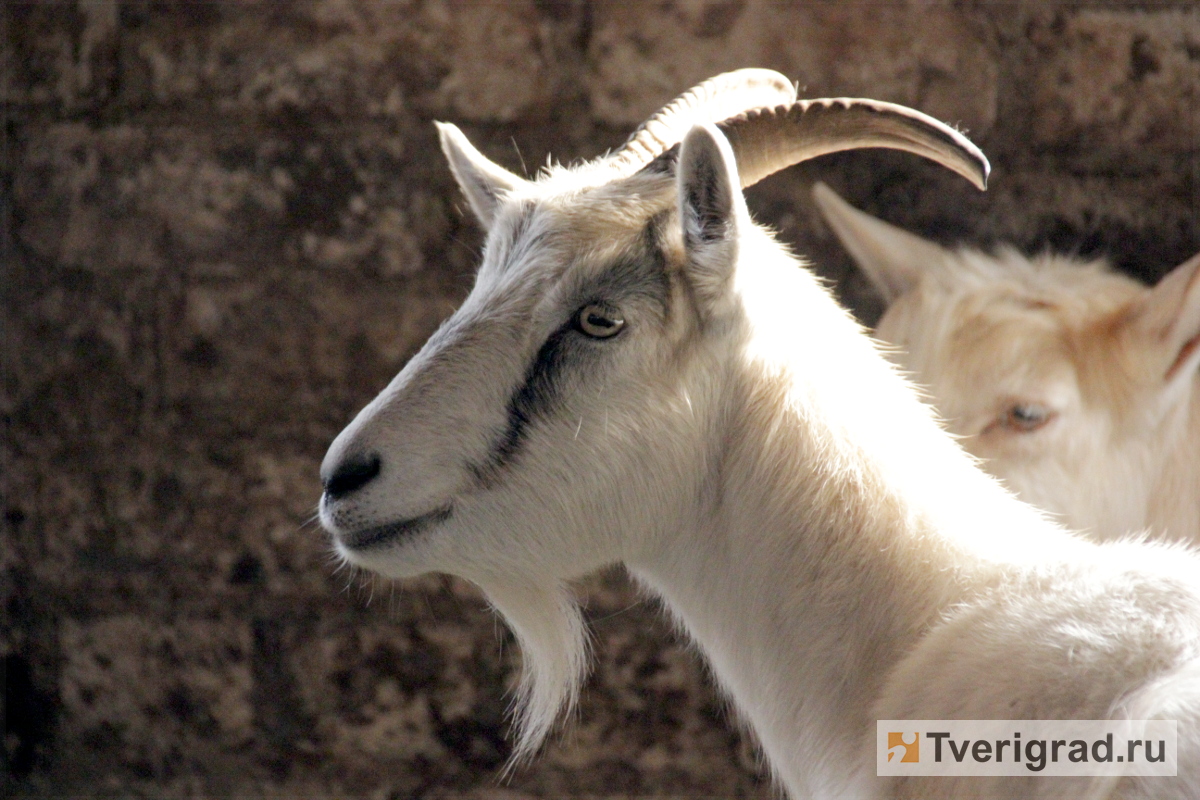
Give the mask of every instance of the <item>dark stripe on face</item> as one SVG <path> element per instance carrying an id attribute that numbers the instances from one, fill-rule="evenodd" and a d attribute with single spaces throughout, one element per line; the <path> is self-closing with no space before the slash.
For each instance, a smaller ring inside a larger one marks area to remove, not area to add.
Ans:
<path id="1" fill-rule="evenodd" d="M 535 418 L 549 410 L 557 398 L 557 378 L 566 359 L 565 354 L 568 344 L 565 340 L 574 333 L 569 321 L 553 333 L 541 347 L 527 371 L 523 382 L 510 399 L 507 410 L 507 422 L 505 430 L 490 455 L 488 467 L 493 471 L 507 465 L 521 448 L 529 426 Z"/>
<path id="2" fill-rule="evenodd" d="M 494 483 L 499 471 L 519 456 L 533 421 L 549 416 L 560 397 L 564 369 L 570 364 L 581 370 L 600 366 L 595 361 L 610 343 L 587 342 L 574 327 L 574 315 L 577 309 L 591 303 L 606 303 L 619 306 L 635 297 L 649 298 L 660 305 L 665 315 L 669 281 L 665 258 L 658 244 L 660 218 L 649 221 L 637 247 L 625 257 L 614 263 L 596 279 L 576 293 L 576 301 L 570 306 L 568 319 L 553 332 L 541 346 L 527 369 L 522 382 L 513 393 L 508 403 L 505 428 L 496 441 L 484 464 L 471 466 L 476 479 L 484 486 Z"/>

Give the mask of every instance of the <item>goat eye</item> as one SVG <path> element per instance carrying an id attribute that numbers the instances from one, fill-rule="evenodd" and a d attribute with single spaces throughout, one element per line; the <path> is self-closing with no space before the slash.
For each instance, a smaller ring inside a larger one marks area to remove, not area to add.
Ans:
<path id="1" fill-rule="evenodd" d="M 617 334 L 624 327 L 624 320 L 615 310 L 600 304 L 589 304 L 580 309 L 576 314 L 575 323 L 576 329 L 589 337 L 599 339 L 609 338 Z"/>
<path id="2" fill-rule="evenodd" d="M 1019 432 L 1031 432 L 1040 428 L 1047 424 L 1054 416 L 1053 410 L 1039 403 L 1016 403 L 1008 409 L 1000 422 L 1006 428 Z"/>

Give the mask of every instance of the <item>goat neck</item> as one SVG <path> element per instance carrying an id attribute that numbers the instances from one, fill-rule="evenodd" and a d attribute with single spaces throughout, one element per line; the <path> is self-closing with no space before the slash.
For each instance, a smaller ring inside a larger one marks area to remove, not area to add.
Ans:
<path id="1" fill-rule="evenodd" d="M 1178 418 L 1164 426 L 1167 441 L 1163 443 L 1166 455 L 1161 464 L 1161 469 L 1148 500 L 1147 523 L 1152 530 L 1164 532 L 1169 538 L 1182 538 L 1200 542 L 1200 373 L 1192 382 L 1189 401 L 1174 415 Z"/>
<path id="2" fill-rule="evenodd" d="M 720 341 L 728 350 L 698 361 L 688 393 L 711 443 L 694 509 L 678 527 L 646 549 L 626 555 L 632 572 L 651 590 L 663 596 L 681 626 L 696 639 L 745 720 L 753 726 L 781 780 L 797 796 L 870 796 L 862 775 L 847 774 L 845 764 L 875 765 L 863 756 L 863 731 L 873 730 L 873 707 L 887 674 L 945 609 L 993 585 L 1018 564 L 1079 545 L 977 470 L 960 448 L 939 430 L 928 410 L 819 282 L 741 215 L 735 219 L 739 246 L 731 309 L 721 323 L 736 332 Z"/>

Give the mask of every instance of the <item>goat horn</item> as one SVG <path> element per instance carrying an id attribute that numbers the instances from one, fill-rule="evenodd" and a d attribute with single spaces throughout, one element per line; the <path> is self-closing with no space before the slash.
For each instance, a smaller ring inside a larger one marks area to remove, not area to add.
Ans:
<path id="1" fill-rule="evenodd" d="M 620 149 L 608 157 L 608 161 L 622 176 L 632 174 L 681 141 L 686 133 L 697 123 L 726 120 L 752 108 L 792 104 L 796 99 L 796 88 L 785 76 L 772 70 L 748 68 L 720 74 L 701 83 L 680 95 L 640 125 Z"/>
<path id="2" fill-rule="evenodd" d="M 742 186 L 747 187 L 788 166 L 825 154 L 856 148 L 879 147 L 903 150 L 926 157 L 965 177 L 981 190 L 985 189 L 990 166 L 982 152 L 961 133 L 929 116 L 904 106 L 887 102 L 850 98 L 802 100 L 786 105 L 748 110 L 718 123 L 735 153 Z"/>

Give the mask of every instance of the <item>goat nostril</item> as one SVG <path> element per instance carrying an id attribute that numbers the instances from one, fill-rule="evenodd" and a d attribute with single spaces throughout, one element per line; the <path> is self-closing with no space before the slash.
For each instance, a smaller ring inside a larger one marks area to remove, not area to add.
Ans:
<path id="1" fill-rule="evenodd" d="M 324 492 L 328 499 L 334 499 L 354 492 L 375 478 L 381 471 L 381 461 L 379 455 L 372 455 L 368 457 L 352 457 L 343 462 L 328 479 L 323 481 Z"/>

